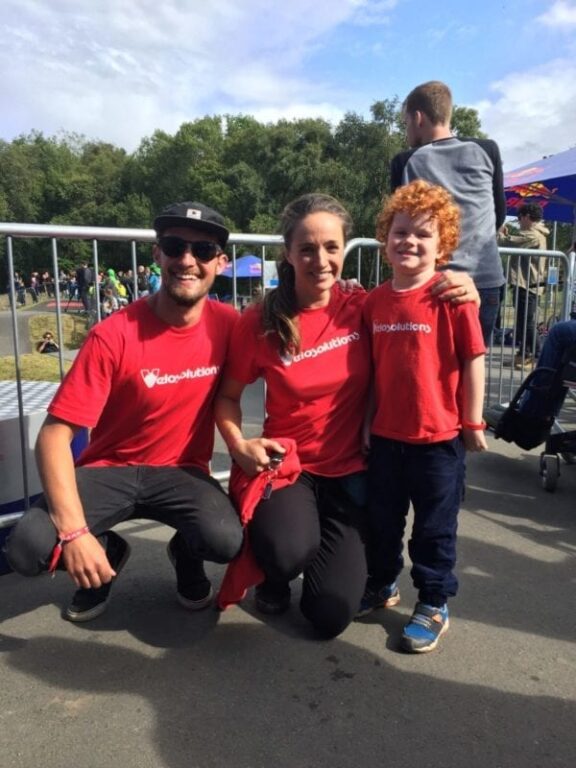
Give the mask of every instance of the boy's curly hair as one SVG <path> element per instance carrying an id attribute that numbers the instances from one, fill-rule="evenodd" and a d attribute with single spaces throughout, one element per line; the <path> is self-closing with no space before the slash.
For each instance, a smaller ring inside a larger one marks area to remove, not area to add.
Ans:
<path id="1" fill-rule="evenodd" d="M 437 264 L 444 264 L 448 262 L 459 241 L 460 225 L 460 212 L 451 195 L 444 187 L 434 185 L 422 180 L 416 180 L 397 189 L 392 196 L 386 200 L 377 218 L 376 225 L 376 237 L 385 247 L 395 213 L 405 212 L 414 218 L 424 213 L 437 222 L 439 235 L 439 250 L 443 253 Z"/>

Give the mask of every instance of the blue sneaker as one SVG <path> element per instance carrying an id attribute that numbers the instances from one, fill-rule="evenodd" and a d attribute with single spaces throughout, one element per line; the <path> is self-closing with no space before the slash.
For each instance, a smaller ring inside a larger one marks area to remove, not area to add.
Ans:
<path id="1" fill-rule="evenodd" d="M 440 637 L 449 629 L 449 621 L 448 608 L 446 604 L 440 608 L 418 602 L 409 622 L 404 628 L 401 640 L 401 649 L 410 653 L 425 653 L 435 649 Z"/>
<path id="2" fill-rule="evenodd" d="M 360 618 L 369 614 L 375 610 L 382 608 L 388 608 L 397 605 L 400 601 L 400 594 L 396 582 L 380 587 L 374 587 L 368 582 L 357 613 L 355 618 Z"/>

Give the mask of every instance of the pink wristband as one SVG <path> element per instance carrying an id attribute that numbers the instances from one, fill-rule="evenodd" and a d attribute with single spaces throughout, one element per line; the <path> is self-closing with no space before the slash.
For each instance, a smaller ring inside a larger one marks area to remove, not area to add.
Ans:
<path id="1" fill-rule="evenodd" d="M 462 428 L 474 431 L 481 431 L 485 430 L 487 426 L 486 422 L 483 419 L 481 423 L 477 423 L 462 421 Z"/>
<path id="2" fill-rule="evenodd" d="M 57 566 L 63 550 L 63 545 L 72 541 L 90 532 L 88 525 L 81 528 L 70 532 L 66 534 L 59 534 L 58 540 L 55 546 L 51 556 L 48 572 L 54 575 Z"/>

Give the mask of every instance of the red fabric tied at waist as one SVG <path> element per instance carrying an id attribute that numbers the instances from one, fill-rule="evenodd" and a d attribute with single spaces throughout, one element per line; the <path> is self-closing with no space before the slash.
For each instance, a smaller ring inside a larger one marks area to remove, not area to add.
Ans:
<path id="1" fill-rule="evenodd" d="M 283 487 L 293 484 L 301 473 L 301 467 L 294 440 L 286 438 L 276 439 L 286 451 L 282 462 L 277 468 L 266 470 L 250 478 L 235 462 L 232 467 L 229 485 L 229 493 L 238 511 L 242 525 L 246 527 L 252 518 L 255 508 L 262 499 L 268 484 L 273 492 Z M 228 565 L 217 599 L 218 609 L 223 610 L 243 599 L 248 588 L 262 582 L 265 576 L 253 556 L 247 535 L 245 535 L 241 551 L 235 559 Z"/>

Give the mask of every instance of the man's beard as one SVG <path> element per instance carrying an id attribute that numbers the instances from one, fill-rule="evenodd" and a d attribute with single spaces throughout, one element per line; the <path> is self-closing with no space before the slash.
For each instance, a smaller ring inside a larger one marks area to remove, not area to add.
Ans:
<path id="1" fill-rule="evenodd" d="M 207 295 L 208 291 L 206 291 L 199 295 L 191 296 L 182 295 L 169 284 L 165 284 L 164 288 L 168 296 L 178 305 L 183 307 L 192 308 L 202 299 Z"/>

